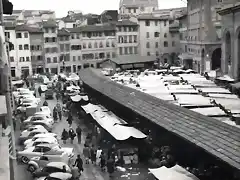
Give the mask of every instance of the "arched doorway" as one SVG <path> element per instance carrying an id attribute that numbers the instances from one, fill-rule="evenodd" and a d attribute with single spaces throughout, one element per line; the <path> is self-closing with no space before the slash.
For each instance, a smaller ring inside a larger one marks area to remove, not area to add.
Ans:
<path id="1" fill-rule="evenodd" d="M 212 61 L 211 66 L 211 70 L 215 70 L 219 68 L 221 68 L 221 48 L 218 48 L 214 50 L 212 54 L 211 63 Z"/>
<path id="2" fill-rule="evenodd" d="M 229 31 L 228 31 L 225 36 L 225 62 L 224 60 L 225 64 L 225 70 L 227 74 L 230 70 L 229 67 L 230 66 L 232 62 L 231 61 L 231 36 Z"/>

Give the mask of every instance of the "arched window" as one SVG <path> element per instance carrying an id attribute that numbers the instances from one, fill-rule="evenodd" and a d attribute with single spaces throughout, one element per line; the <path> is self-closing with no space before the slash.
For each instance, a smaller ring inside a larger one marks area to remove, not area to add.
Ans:
<path id="1" fill-rule="evenodd" d="M 88 46 L 88 48 L 92 48 L 92 45 L 89 41 Z"/>
<path id="2" fill-rule="evenodd" d="M 100 49 L 101 48 L 103 48 L 103 43 L 101 41 L 99 44 Z"/>
<path id="3" fill-rule="evenodd" d="M 164 37 L 167 38 L 167 33 L 164 33 Z"/>
<path id="4" fill-rule="evenodd" d="M 96 41 L 94 44 L 94 48 L 98 48 L 98 43 Z"/>
<path id="5" fill-rule="evenodd" d="M 82 45 L 84 50 L 85 48 L 86 50 L 86 43 L 84 43 Z"/>
<path id="6" fill-rule="evenodd" d="M 109 43 L 110 42 L 106 41 L 106 47 L 109 47 Z"/>

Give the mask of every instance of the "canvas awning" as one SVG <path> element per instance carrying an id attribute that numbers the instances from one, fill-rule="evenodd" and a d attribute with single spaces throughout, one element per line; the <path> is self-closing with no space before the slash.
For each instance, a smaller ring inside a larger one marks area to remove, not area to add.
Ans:
<path id="1" fill-rule="evenodd" d="M 240 82 L 233 84 L 230 85 L 233 87 L 237 89 L 240 89 Z"/>
<path id="2" fill-rule="evenodd" d="M 211 117 L 216 116 L 225 116 L 226 114 L 225 112 L 218 107 L 209 107 L 205 108 L 197 108 L 191 109 L 191 110 L 207 116 L 213 116 Z"/>
<path id="3" fill-rule="evenodd" d="M 19 85 L 24 83 L 24 81 L 22 80 L 18 80 L 16 81 L 12 81 L 12 85 Z"/>
<path id="4" fill-rule="evenodd" d="M 6 115 L 7 113 L 6 99 L 6 97 L 2 95 L 0 97 L 1 106 L 0 107 L 0 115 Z"/>
<path id="5" fill-rule="evenodd" d="M 164 166 L 163 166 L 159 168 L 153 169 L 149 169 L 149 170 L 157 179 L 162 180 L 200 180 L 197 177 L 186 170 L 182 167 L 178 165 L 175 165 L 175 166 L 171 168 L 167 168 Z"/>
<path id="6" fill-rule="evenodd" d="M 81 88 L 78 86 L 70 85 L 72 86 L 68 86 L 66 89 L 70 91 L 79 90 Z"/>

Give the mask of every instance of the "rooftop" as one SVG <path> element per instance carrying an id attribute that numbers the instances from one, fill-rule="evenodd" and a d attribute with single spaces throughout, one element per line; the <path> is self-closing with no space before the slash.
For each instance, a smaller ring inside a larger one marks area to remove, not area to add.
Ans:
<path id="1" fill-rule="evenodd" d="M 63 28 L 59 30 L 58 31 L 58 36 L 70 36 L 70 32 L 67 30 Z"/>
<path id="2" fill-rule="evenodd" d="M 130 7 L 150 7 L 155 6 L 153 7 L 158 7 L 158 0 L 121 0 L 120 2 L 120 6 L 119 4 L 120 8 L 121 6 Z"/>
<path id="3" fill-rule="evenodd" d="M 53 20 L 49 20 L 45 21 L 42 21 L 41 25 L 45 28 L 50 28 L 57 27 L 57 22 Z"/>
<path id="4" fill-rule="evenodd" d="M 138 26 L 138 24 L 129 20 L 120 20 L 115 24 L 118 26 Z"/>
<path id="5" fill-rule="evenodd" d="M 126 107 L 131 109 L 143 117 L 150 120 L 154 123 L 179 136 L 203 149 L 207 152 L 218 158 L 239 170 L 240 170 L 240 155 L 239 151 L 240 147 L 240 132 L 238 128 L 219 121 L 210 117 L 205 116 L 182 107 L 170 103 L 134 89 L 113 82 L 105 77 L 96 69 L 85 69 L 79 72 L 82 81 L 90 87 L 107 96 Z"/>
<path id="6" fill-rule="evenodd" d="M 112 24 L 102 24 L 100 25 L 88 25 L 75 28 L 70 28 L 66 29 L 73 33 L 88 32 L 94 32 L 109 31 L 115 31 L 115 26 Z"/>
<path id="7" fill-rule="evenodd" d="M 145 14 L 147 15 L 140 15 L 138 16 L 138 20 L 166 20 L 170 19 L 170 16 L 169 15 L 165 16 L 154 16 L 150 14 Z"/>
<path id="8" fill-rule="evenodd" d="M 41 28 L 26 26 L 28 25 L 17 25 L 16 27 L 16 31 L 28 31 L 30 33 L 43 33 L 42 29 Z"/>
<path id="9" fill-rule="evenodd" d="M 157 59 L 155 57 L 147 56 L 131 55 L 133 56 L 118 56 L 120 57 L 110 59 L 110 61 L 111 61 L 119 65 L 128 64 L 144 63 L 149 62 L 153 62 Z"/>

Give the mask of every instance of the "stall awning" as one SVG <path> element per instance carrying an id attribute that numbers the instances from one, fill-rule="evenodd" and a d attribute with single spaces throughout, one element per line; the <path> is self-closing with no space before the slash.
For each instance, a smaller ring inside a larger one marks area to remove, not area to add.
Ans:
<path id="1" fill-rule="evenodd" d="M 66 89 L 69 91 L 79 90 L 81 88 L 78 86 L 70 85 L 72 86 L 68 86 Z"/>
<path id="2" fill-rule="evenodd" d="M 226 114 L 225 112 L 218 107 L 208 107 L 206 108 L 197 108 L 191 109 L 191 110 L 207 116 L 225 116 Z"/>
<path id="3" fill-rule="evenodd" d="M 24 83 L 24 81 L 22 80 L 18 80 L 16 81 L 12 81 L 12 85 L 19 85 Z"/>
<path id="4" fill-rule="evenodd" d="M 6 115 L 7 113 L 6 101 L 6 97 L 1 95 L 0 98 L 1 105 L 0 108 L 0 115 Z"/>
<path id="5" fill-rule="evenodd" d="M 199 180 L 198 178 L 186 170 L 182 167 L 178 165 L 175 165 L 175 166 L 171 168 L 167 168 L 164 166 L 161 167 L 156 169 L 149 169 L 149 170 L 157 179 L 162 180 Z"/>
<path id="6" fill-rule="evenodd" d="M 71 100 L 74 102 L 79 102 L 81 100 L 88 101 L 89 99 L 87 95 L 83 96 L 79 95 L 74 95 L 76 96 L 71 96 Z"/>

